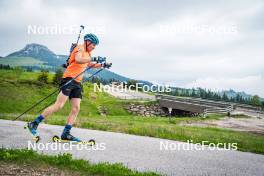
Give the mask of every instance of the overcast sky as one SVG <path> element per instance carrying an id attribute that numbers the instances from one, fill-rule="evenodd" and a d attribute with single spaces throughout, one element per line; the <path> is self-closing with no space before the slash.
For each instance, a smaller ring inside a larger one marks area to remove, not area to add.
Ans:
<path id="1" fill-rule="evenodd" d="M 263 43 L 264 35 L 264 1 L 241 0 L 233 1 L 201 1 L 191 0 L 187 1 L 145 0 L 127 1 L 129 0 L 95 1 L 69 1 L 11 0 L 0 0 L 0 55 L 4 56 L 23 47 L 29 43 L 37 43 L 45 45 L 57 54 L 68 54 L 69 45 L 77 39 L 77 33 L 69 32 L 71 28 L 78 29 L 78 25 L 83 24 L 86 28 L 86 32 L 92 32 L 98 35 L 100 39 L 100 43 L 93 55 L 107 56 L 113 64 L 112 71 L 131 78 L 151 81 L 157 83 L 189 88 L 196 87 L 209 88 L 213 90 L 233 89 L 237 91 L 245 91 L 251 94 L 257 94 L 264 97 L 264 47 Z M 31 31 L 34 27 L 39 30 L 38 34 Z M 50 30 L 51 27 L 58 29 L 57 33 Z M 66 32 L 58 32 L 64 28 Z"/>

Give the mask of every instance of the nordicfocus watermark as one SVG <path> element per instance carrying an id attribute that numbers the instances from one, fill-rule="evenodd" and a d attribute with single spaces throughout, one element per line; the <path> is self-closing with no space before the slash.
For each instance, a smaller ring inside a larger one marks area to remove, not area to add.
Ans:
<path id="1" fill-rule="evenodd" d="M 165 141 L 167 142 L 160 141 L 160 150 L 166 150 L 173 151 L 178 150 L 176 151 L 184 150 L 188 151 L 190 150 L 195 151 L 195 150 L 199 151 L 204 150 L 238 150 L 237 143 L 220 143 L 214 144 L 216 143 L 211 143 L 208 141 L 203 141 L 200 143 L 193 143 L 193 141 L 191 140 L 187 140 L 187 143 L 179 142 L 171 142 Z"/>
<path id="2" fill-rule="evenodd" d="M 173 25 L 159 25 L 160 33 L 165 34 L 178 34 L 176 33 L 185 34 L 199 34 L 203 33 L 210 34 L 234 34 L 238 33 L 238 29 L 237 25 L 208 25 L 204 24 L 200 25 L 175 25 L 171 24 Z"/>
<path id="3" fill-rule="evenodd" d="M 71 25 L 67 26 L 59 24 L 55 24 L 53 25 L 28 25 L 27 28 L 27 34 L 30 35 L 67 35 L 78 34 L 80 29 L 80 26 L 78 25 Z M 89 26 L 85 27 L 84 32 L 87 33 L 91 33 L 89 32 L 95 33 L 99 35 L 104 35 L 106 31 L 105 26 L 101 25 L 97 25 L 99 26 Z"/>
<path id="4" fill-rule="evenodd" d="M 71 142 L 63 143 L 53 142 L 43 143 L 39 142 L 37 143 L 30 141 L 28 141 L 28 145 L 27 146 L 28 150 L 49 151 L 47 150 L 56 151 L 69 151 L 76 150 L 81 151 L 85 150 L 89 151 L 93 150 L 94 151 L 102 151 L 106 149 L 106 147 L 105 143 L 97 143 L 93 145 L 78 143 Z"/>
<path id="5" fill-rule="evenodd" d="M 172 91 L 171 87 L 167 85 L 161 86 L 157 85 L 153 85 L 149 86 L 150 85 L 145 85 L 142 83 L 136 83 L 132 85 L 128 85 L 122 82 L 117 85 L 115 84 L 108 85 L 104 85 L 101 83 L 99 84 L 95 83 L 93 84 L 94 88 L 94 92 L 104 92 L 102 91 L 109 92 L 117 92 L 115 91 L 121 92 L 134 91 L 139 92 L 137 91 L 146 92 L 150 92 L 159 93 L 163 92 L 168 93 Z"/>

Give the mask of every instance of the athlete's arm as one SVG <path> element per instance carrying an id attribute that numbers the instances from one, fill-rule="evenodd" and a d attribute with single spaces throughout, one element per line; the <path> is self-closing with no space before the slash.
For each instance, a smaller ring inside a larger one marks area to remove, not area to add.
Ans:
<path id="1" fill-rule="evenodd" d="M 79 64 L 82 64 L 91 62 L 91 56 L 87 55 L 84 57 L 83 57 L 81 52 L 77 52 L 75 55 L 75 62 Z"/>
<path id="2" fill-rule="evenodd" d="M 88 67 L 92 67 L 91 66 L 94 68 L 98 68 L 102 67 L 102 64 L 98 63 L 89 62 Z"/>

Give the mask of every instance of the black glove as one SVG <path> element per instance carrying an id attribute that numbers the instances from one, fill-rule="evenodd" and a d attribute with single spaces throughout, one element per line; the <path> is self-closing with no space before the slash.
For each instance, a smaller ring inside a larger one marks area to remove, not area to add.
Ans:
<path id="1" fill-rule="evenodd" d="M 103 62 L 102 67 L 105 68 L 109 69 L 112 65 L 112 63 L 104 63 Z"/>
<path id="2" fill-rule="evenodd" d="M 98 56 L 99 57 L 92 57 L 91 60 L 93 62 L 102 63 L 106 61 L 106 57 L 102 57 Z"/>

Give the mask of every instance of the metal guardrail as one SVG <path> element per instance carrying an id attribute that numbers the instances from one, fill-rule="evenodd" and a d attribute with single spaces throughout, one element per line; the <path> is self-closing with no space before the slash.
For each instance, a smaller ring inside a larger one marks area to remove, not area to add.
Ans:
<path id="1" fill-rule="evenodd" d="M 183 98 L 172 96 L 166 95 L 162 95 L 158 94 L 157 96 L 156 94 L 156 98 L 157 100 L 162 99 L 166 99 L 175 100 L 177 101 L 188 102 L 201 105 L 215 106 L 219 107 L 223 107 L 230 106 L 230 103 L 222 102 L 218 102 L 210 100 L 207 100 L 209 101 L 203 99 L 197 98 Z"/>
<path id="2" fill-rule="evenodd" d="M 190 104 L 197 105 L 203 107 L 205 107 L 204 111 L 204 115 L 215 113 L 228 113 L 232 111 L 237 108 L 242 108 L 245 110 L 250 112 L 250 111 L 261 114 L 264 114 L 264 111 L 259 107 L 254 107 L 256 106 L 242 104 L 231 102 L 218 101 L 203 99 L 199 98 L 181 97 L 172 96 L 170 95 L 156 94 L 156 100 L 163 100 L 175 102 L 181 102 L 186 104 Z"/>
<path id="3" fill-rule="evenodd" d="M 204 116 L 205 118 L 208 114 L 221 113 L 227 113 L 225 114 L 229 113 L 234 110 L 232 105 L 229 106 L 225 108 L 214 107 L 212 108 L 206 108 L 204 111 Z"/>
<path id="4" fill-rule="evenodd" d="M 264 112 L 261 107 L 254 107 L 256 106 L 242 104 L 234 103 L 234 106 L 241 108 L 243 108 L 255 111 L 262 111 L 264 114 Z"/>
<path id="5" fill-rule="evenodd" d="M 171 96 L 165 95 L 161 95 L 159 94 L 155 96 L 157 100 L 163 100 L 175 102 L 179 102 L 192 105 L 196 105 L 201 107 L 204 108 L 203 113 L 204 116 L 207 116 L 208 114 L 217 113 L 227 113 L 232 111 L 233 109 L 233 105 L 225 102 L 217 102 L 210 100 L 206 100 L 198 98 L 182 98 Z"/>
<path id="6" fill-rule="evenodd" d="M 166 95 L 164 95 L 159 94 L 157 95 L 156 96 L 157 101 L 159 99 L 165 99 L 163 98 L 168 99 L 175 100 L 179 101 L 188 102 L 199 104 L 207 105 L 212 106 L 221 106 L 225 107 L 230 105 L 230 103 L 224 102 L 219 102 L 210 100 L 206 100 L 199 98 L 184 98 L 172 96 Z"/>

